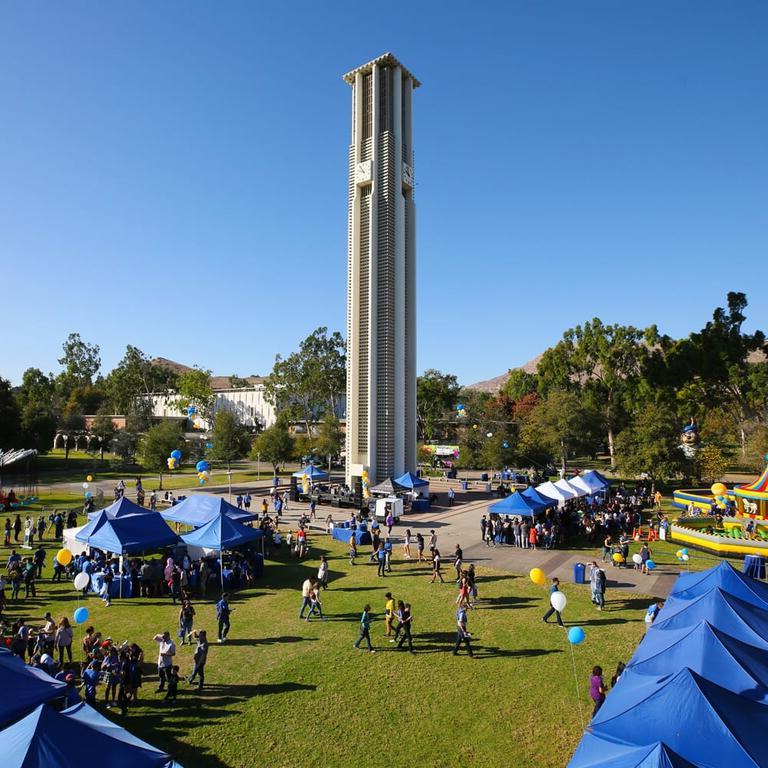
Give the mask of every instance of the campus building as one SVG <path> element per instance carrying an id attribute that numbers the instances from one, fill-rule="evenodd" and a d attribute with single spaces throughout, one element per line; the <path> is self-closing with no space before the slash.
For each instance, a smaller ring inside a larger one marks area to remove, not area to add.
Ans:
<path id="1" fill-rule="evenodd" d="M 347 481 L 351 486 L 367 470 L 371 484 L 416 469 L 416 443 L 415 208 L 413 198 L 412 93 L 421 83 L 389 52 L 345 74 L 343 79 L 352 87 L 352 139 L 349 151 L 348 268 L 347 328 L 347 431 L 346 435 Z"/>

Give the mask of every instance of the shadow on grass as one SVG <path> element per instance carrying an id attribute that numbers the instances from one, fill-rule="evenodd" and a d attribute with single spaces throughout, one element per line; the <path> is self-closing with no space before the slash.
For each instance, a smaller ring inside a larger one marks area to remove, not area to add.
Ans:
<path id="1" fill-rule="evenodd" d="M 526 597 L 504 596 L 486 599 L 481 599 L 476 606 L 476 609 L 507 609 L 525 607 L 527 603 L 539 603 L 541 599 Z"/>
<path id="2" fill-rule="evenodd" d="M 308 638 L 297 636 L 286 635 L 282 636 L 250 639 L 246 638 L 227 638 L 226 646 L 243 646 L 264 645 L 287 644 L 296 643 L 306 641 L 315 641 L 315 638 Z"/>
<path id="3" fill-rule="evenodd" d="M 567 622 L 565 626 L 595 626 L 619 624 L 629 623 L 631 620 L 624 618 L 611 618 L 591 619 L 579 622 Z M 636 621 L 640 621 L 639 617 Z"/>
<path id="4" fill-rule="evenodd" d="M 607 604 L 608 609 L 612 611 L 615 610 L 647 610 L 649 603 L 649 598 L 631 598 L 620 601 L 608 601 Z"/>

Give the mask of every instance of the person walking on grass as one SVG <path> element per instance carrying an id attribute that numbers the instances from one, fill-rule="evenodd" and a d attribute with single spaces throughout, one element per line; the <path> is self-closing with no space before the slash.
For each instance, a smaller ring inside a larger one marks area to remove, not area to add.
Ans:
<path id="1" fill-rule="evenodd" d="M 315 580 L 312 585 L 310 596 L 310 608 L 305 621 L 309 622 L 311 617 L 314 613 L 318 614 L 321 620 L 325 620 L 322 610 L 322 603 L 320 599 L 320 583 Z"/>
<path id="2" fill-rule="evenodd" d="M 604 570 L 598 566 L 597 562 L 593 561 L 590 566 L 590 584 L 592 595 L 592 602 L 597 605 L 598 609 L 602 611 L 605 603 L 604 598 L 606 586 L 606 575 Z"/>
<path id="3" fill-rule="evenodd" d="M 385 636 L 391 639 L 393 631 L 393 623 L 396 617 L 395 614 L 395 601 L 390 591 L 385 594 L 386 601 L 385 606 Z"/>
<path id="4" fill-rule="evenodd" d="M 404 559 L 409 560 L 411 559 L 410 545 L 411 537 L 411 533 L 410 529 L 407 529 L 404 536 L 403 546 L 404 554 Z"/>
<path id="5" fill-rule="evenodd" d="M 299 615 L 299 619 L 304 619 L 304 610 L 311 607 L 312 590 L 314 585 L 314 580 L 311 578 L 306 578 L 302 585 L 302 600 Z"/>
<path id="6" fill-rule="evenodd" d="M 194 668 L 192 674 L 188 677 L 188 681 L 191 685 L 197 677 L 198 682 L 197 687 L 198 691 L 202 690 L 205 678 L 205 668 L 209 647 L 207 639 L 207 634 L 205 630 L 201 630 L 195 634 L 197 641 L 193 659 L 194 663 Z"/>
<path id="7" fill-rule="evenodd" d="M 195 613 L 194 608 L 189 600 L 184 600 L 179 615 L 179 635 L 181 639 L 181 646 L 188 640 L 191 645 L 191 637 L 193 629 L 193 624 Z"/>
<path id="8" fill-rule="evenodd" d="M 594 704 L 592 718 L 596 715 L 604 702 L 606 697 L 606 690 L 602 675 L 603 673 L 601 666 L 594 666 L 590 680 L 590 697 Z"/>
<path id="9" fill-rule="evenodd" d="M 318 569 L 317 576 L 317 582 L 322 586 L 323 590 L 327 590 L 328 578 L 328 567 L 329 569 L 327 558 L 325 555 L 322 555 L 320 565 Z"/>
<path id="10" fill-rule="evenodd" d="M 432 564 L 433 566 L 431 583 L 435 583 L 436 578 L 439 578 L 441 583 L 444 583 L 440 568 L 441 568 L 441 558 L 439 550 L 436 547 L 432 552 Z"/>
<path id="11" fill-rule="evenodd" d="M 386 564 L 387 558 L 386 551 L 383 546 L 380 546 L 376 553 L 378 564 L 377 576 L 386 577 Z"/>
<path id="12" fill-rule="evenodd" d="M 216 604 L 216 608 L 218 625 L 218 643 L 222 643 L 226 642 L 230 626 L 230 617 L 232 609 L 230 607 L 228 601 L 229 596 L 228 593 L 223 593 L 220 601 Z"/>
<path id="13" fill-rule="evenodd" d="M 544 623 L 549 623 L 549 618 L 553 613 L 556 614 L 557 622 L 561 628 L 564 626 L 560 612 L 553 607 L 550 602 L 550 607 L 543 617 Z M 552 585 L 550 591 L 550 601 L 552 595 L 559 591 L 559 579 L 555 576 L 552 580 Z"/>
<path id="14" fill-rule="evenodd" d="M 355 559 L 357 556 L 357 550 L 355 536 L 355 531 L 351 531 L 351 535 L 349 541 L 349 559 L 350 565 L 355 565 Z"/>
<path id="15" fill-rule="evenodd" d="M 418 562 L 420 563 L 425 561 L 424 552 L 425 547 L 425 543 L 423 535 L 418 531 L 416 535 L 417 544 L 418 558 Z"/>
<path id="16" fill-rule="evenodd" d="M 398 626 L 397 632 L 403 634 L 397 645 L 397 649 L 402 649 L 404 643 L 408 642 L 408 649 L 410 653 L 414 653 L 413 649 L 411 632 L 412 622 L 412 616 L 411 605 L 406 603 L 402 609 L 400 622 Z"/>
<path id="17" fill-rule="evenodd" d="M 471 635 L 467 629 L 467 611 L 466 607 L 462 605 L 458 609 L 456 613 L 457 633 L 456 641 L 452 651 L 452 655 L 456 656 L 462 644 L 465 644 L 469 657 L 474 657 L 473 651 L 471 645 Z"/>
<path id="18" fill-rule="evenodd" d="M 159 685 L 156 691 L 158 693 L 164 691 L 166 687 L 166 683 L 170 680 L 171 671 L 173 666 L 173 658 L 176 654 L 176 647 L 172 640 L 169 632 L 165 631 L 164 633 L 155 635 L 153 639 L 158 643 L 158 660 L 157 665 L 158 669 Z"/>
<path id="19" fill-rule="evenodd" d="M 456 574 L 456 582 L 457 584 L 461 581 L 462 575 L 463 551 L 460 545 L 456 544 L 455 548 L 454 559 L 454 566 Z"/>
<path id="20" fill-rule="evenodd" d="M 359 636 L 357 640 L 353 645 L 353 648 L 360 650 L 360 645 L 363 639 L 365 639 L 370 653 L 375 653 L 375 650 L 372 645 L 370 635 L 370 625 L 372 620 L 370 615 L 371 605 L 366 604 L 361 615 Z"/>

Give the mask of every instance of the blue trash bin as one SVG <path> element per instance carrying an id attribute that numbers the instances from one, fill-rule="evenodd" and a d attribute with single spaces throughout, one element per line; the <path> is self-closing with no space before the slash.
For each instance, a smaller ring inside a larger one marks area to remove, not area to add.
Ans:
<path id="1" fill-rule="evenodd" d="M 586 569 L 584 563 L 575 563 L 573 569 L 573 580 L 575 584 L 582 584 L 586 583 L 585 575 Z"/>
<path id="2" fill-rule="evenodd" d="M 461 489 L 466 491 L 467 489 L 468 491 L 468 482 L 466 481 L 461 481 Z"/>

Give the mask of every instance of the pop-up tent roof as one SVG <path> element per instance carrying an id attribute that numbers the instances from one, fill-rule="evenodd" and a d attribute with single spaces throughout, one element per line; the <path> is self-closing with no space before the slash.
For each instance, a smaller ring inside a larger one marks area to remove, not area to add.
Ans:
<path id="1" fill-rule="evenodd" d="M 768 611 L 751 603 L 729 594 L 719 588 L 715 588 L 697 598 L 687 600 L 669 599 L 661 611 L 638 648 L 638 652 L 645 649 L 646 644 L 660 642 L 656 638 L 657 633 L 672 629 L 681 629 L 695 625 L 702 621 L 707 621 L 713 626 L 743 642 L 759 645 L 761 641 L 768 640 Z"/>
<path id="2" fill-rule="evenodd" d="M 93 547 L 116 553 L 139 553 L 178 544 L 178 537 L 169 527 L 159 514 L 154 512 L 110 518 L 103 510 L 96 518 L 92 520 L 76 535 L 76 539 Z"/>
<path id="3" fill-rule="evenodd" d="M 409 490 L 391 478 L 388 478 L 374 486 L 370 488 L 370 492 L 381 495 L 390 495 L 403 492 Z"/>
<path id="4" fill-rule="evenodd" d="M 677 599 L 691 599 L 701 595 L 715 587 L 719 587 L 726 592 L 744 600 L 768 609 L 768 585 L 738 571 L 727 561 L 722 561 L 719 565 L 701 572 L 682 574 L 678 577 L 669 594 Z"/>
<path id="5" fill-rule="evenodd" d="M 182 540 L 187 544 L 211 550 L 219 551 L 230 550 L 261 538 L 263 534 L 261 530 L 249 527 L 224 515 L 219 515 L 202 526 L 189 533 L 182 535 Z"/>
<path id="6" fill-rule="evenodd" d="M 768 765 L 768 740 L 764 737 L 768 724 L 768 707 L 731 692 L 684 667 L 675 674 L 660 678 L 649 677 L 640 683 L 641 676 L 627 686 L 623 677 L 592 720 L 591 729 L 595 735 L 640 746 L 647 740 L 662 741 L 681 756 L 699 766 L 753 766 L 757 768 Z"/>
<path id="7" fill-rule="evenodd" d="M 151 510 L 140 506 L 124 496 L 106 507 L 100 510 L 95 511 L 88 514 L 90 520 L 96 519 L 100 514 L 105 513 L 108 518 L 114 518 L 132 514 L 152 514 Z"/>
<path id="8" fill-rule="evenodd" d="M 0 654 L 0 690 L 3 694 L 0 698 L 0 727 L 21 717 L 43 703 L 63 696 L 66 684 L 52 678 L 43 670 L 25 665 L 19 657 L 4 650 Z"/>
<path id="9" fill-rule="evenodd" d="M 403 487 L 412 489 L 425 487 L 429 485 L 428 481 L 418 477 L 409 472 L 407 472 L 394 480 L 395 482 Z"/>
<path id="10" fill-rule="evenodd" d="M 629 746 L 624 743 L 620 743 L 586 732 L 583 737 L 567 768 L 696 768 L 693 764 L 683 758 L 663 743 L 658 741 L 644 746 Z"/>
<path id="11" fill-rule="evenodd" d="M 488 508 L 489 512 L 500 515 L 523 516 L 532 516 L 536 513 L 553 504 L 552 499 L 547 503 L 537 502 L 528 498 L 519 492 L 514 492 L 502 500 L 490 505 Z"/>
<path id="12" fill-rule="evenodd" d="M 593 493 L 604 490 L 610 486 L 610 481 L 605 478 L 596 470 L 592 470 L 582 473 L 578 476 L 582 483 L 591 489 L 592 494 Z"/>
<path id="13" fill-rule="evenodd" d="M 520 492 L 520 494 L 529 500 L 542 505 L 543 508 L 556 506 L 557 500 L 542 494 L 533 486 L 530 486 Z"/>
<path id="14" fill-rule="evenodd" d="M 316 482 L 314 481 L 324 480 L 329 478 L 329 474 L 323 470 L 310 464 L 298 471 L 293 473 L 293 476 L 299 478 L 307 475 L 311 481 Z"/>
<path id="15" fill-rule="evenodd" d="M 110 768 L 182 768 L 170 756 L 135 737 L 122 728 L 113 724 L 86 704 L 82 703 L 60 712 L 46 705 L 41 705 L 26 717 L 2 731 L 3 756 L 2 765 L 8 768 L 81 768 L 91 755 L 105 755 Z"/>
<path id="16" fill-rule="evenodd" d="M 222 514 L 231 519 L 242 522 L 246 522 L 258 519 L 258 515 L 253 515 L 231 504 L 221 497 L 211 494 L 195 493 L 171 507 L 159 512 L 166 521 L 178 522 L 197 527 L 204 525 L 213 519 Z"/>
<path id="17" fill-rule="evenodd" d="M 536 490 L 541 494 L 557 501 L 564 501 L 576 496 L 575 490 L 570 491 L 561 488 L 549 481 L 536 486 Z"/>
<path id="18" fill-rule="evenodd" d="M 643 652 L 640 656 L 636 653 L 625 671 L 629 676 L 626 680 L 622 674 L 621 685 L 631 685 L 637 675 L 663 676 L 685 666 L 732 692 L 763 703 L 768 703 L 768 644 L 752 645 L 732 637 L 704 621 L 681 633 L 672 630 L 656 633 L 653 639 L 665 640 L 664 635 L 676 635 L 672 643 L 644 644 Z"/>
<path id="19" fill-rule="evenodd" d="M 571 493 L 578 497 L 589 495 L 590 492 L 579 487 L 573 485 L 567 480 L 563 478 L 554 483 L 554 486 L 562 490 L 562 491 Z"/>

